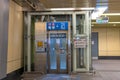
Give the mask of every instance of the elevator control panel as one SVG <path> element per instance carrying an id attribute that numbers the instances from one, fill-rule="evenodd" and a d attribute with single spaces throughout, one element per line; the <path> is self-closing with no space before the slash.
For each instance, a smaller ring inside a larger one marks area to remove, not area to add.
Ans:
<path id="1" fill-rule="evenodd" d="M 75 48 L 86 48 L 87 46 L 87 36 L 84 34 L 78 34 L 80 35 L 75 35 L 73 39 L 73 43 Z"/>

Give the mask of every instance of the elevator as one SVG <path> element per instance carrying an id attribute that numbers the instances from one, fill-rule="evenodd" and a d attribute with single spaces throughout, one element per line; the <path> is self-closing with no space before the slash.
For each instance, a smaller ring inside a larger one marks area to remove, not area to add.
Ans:
<path id="1" fill-rule="evenodd" d="M 67 51 L 68 53 L 67 48 L 67 36 L 65 32 L 60 33 L 62 32 L 54 32 L 56 33 L 52 32 L 49 32 L 48 40 L 49 44 L 47 45 L 49 45 L 48 49 L 49 47 L 48 58 L 48 71 L 50 72 L 54 72 L 58 73 L 63 72 L 67 72 Z"/>
<path id="2" fill-rule="evenodd" d="M 68 48 L 70 48 L 70 45 L 67 45 L 70 43 L 67 41 L 70 41 L 70 37 L 69 35 L 70 31 L 69 27 L 70 28 L 69 22 L 48 22 L 47 25 L 47 33 L 48 31 L 47 38 L 47 42 L 48 46 L 47 44 L 48 50 L 47 54 L 48 60 L 47 62 L 48 66 L 48 73 L 68 73 L 68 51 L 69 53 L 68 49 L 69 50 Z"/>
<path id="3" fill-rule="evenodd" d="M 28 37 L 26 43 L 27 48 L 26 53 L 27 58 L 25 59 L 26 61 L 26 68 L 27 72 L 36 71 L 38 72 L 41 71 L 47 74 L 48 73 L 65 73 L 69 74 L 79 72 L 88 72 L 90 71 L 92 67 L 91 62 L 91 29 L 90 11 L 64 11 L 62 12 L 58 11 L 55 11 L 51 12 L 30 12 L 28 13 L 26 18 L 28 23 L 27 26 L 27 33 L 26 33 Z M 31 30 L 33 30 L 34 31 L 33 36 L 34 36 L 33 40 L 31 40 Z M 34 24 L 32 24 L 30 23 L 34 20 Z M 33 43 L 30 42 L 34 41 L 33 42 Z M 31 51 L 32 49 L 32 53 Z"/>

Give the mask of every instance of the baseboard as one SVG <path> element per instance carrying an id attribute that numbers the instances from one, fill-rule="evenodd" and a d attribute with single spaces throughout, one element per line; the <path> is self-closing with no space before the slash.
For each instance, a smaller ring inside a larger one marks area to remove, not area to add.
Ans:
<path id="1" fill-rule="evenodd" d="M 8 76 L 3 79 L 0 80 L 19 80 L 21 75 L 23 72 L 23 68 L 21 68 L 17 70 L 6 75 Z"/>
<path id="2" fill-rule="evenodd" d="M 98 59 L 105 59 L 109 60 L 110 59 L 115 60 L 119 60 L 120 58 L 120 56 L 99 56 Z"/>

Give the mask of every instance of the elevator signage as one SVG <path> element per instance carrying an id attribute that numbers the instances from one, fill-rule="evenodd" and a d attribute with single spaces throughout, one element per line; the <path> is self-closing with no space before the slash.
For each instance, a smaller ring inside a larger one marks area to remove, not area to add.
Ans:
<path id="1" fill-rule="evenodd" d="M 77 48 L 86 48 L 87 42 L 86 44 L 86 39 L 78 39 L 80 40 L 76 39 L 74 41 L 74 47 Z"/>
<path id="2" fill-rule="evenodd" d="M 86 48 L 87 44 L 86 36 L 75 36 L 74 39 L 74 47 L 77 48 Z"/>
<path id="3" fill-rule="evenodd" d="M 47 30 L 68 30 L 68 22 L 47 22 L 46 26 L 47 24 Z"/>
<path id="4" fill-rule="evenodd" d="M 99 17 L 96 19 L 96 23 L 101 24 L 108 23 L 109 22 L 109 18 L 107 17 L 105 17 L 101 16 L 103 17 Z"/>

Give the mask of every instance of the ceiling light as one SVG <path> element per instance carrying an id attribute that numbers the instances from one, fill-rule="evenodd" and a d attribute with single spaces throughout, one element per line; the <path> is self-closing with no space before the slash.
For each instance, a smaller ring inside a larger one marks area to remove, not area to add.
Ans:
<path id="1" fill-rule="evenodd" d="M 75 10 L 75 8 L 53 8 L 49 9 L 53 11 L 54 10 Z"/>
<path id="2" fill-rule="evenodd" d="M 114 24 L 120 24 L 120 22 L 109 22 L 107 23 Z"/>
<path id="3" fill-rule="evenodd" d="M 120 15 L 120 13 L 104 13 L 106 14 L 101 14 L 104 15 L 112 16 L 116 16 Z"/>
<path id="4" fill-rule="evenodd" d="M 96 8 L 90 7 L 88 8 L 79 8 L 82 10 L 94 10 Z"/>
<path id="5" fill-rule="evenodd" d="M 58 11 L 56 10 L 63 10 L 61 11 L 68 10 L 94 10 L 96 8 L 90 7 L 88 8 L 51 8 L 46 10 Z"/>
<path id="6" fill-rule="evenodd" d="M 120 22 L 107 22 L 109 23 L 104 23 L 107 24 L 120 24 Z M 93 22 L 91 23 L 93 24 L 97 24 L 99 23 Z"/>

